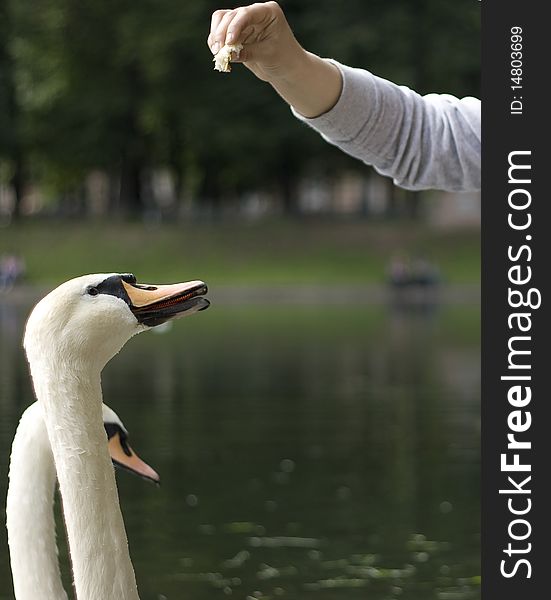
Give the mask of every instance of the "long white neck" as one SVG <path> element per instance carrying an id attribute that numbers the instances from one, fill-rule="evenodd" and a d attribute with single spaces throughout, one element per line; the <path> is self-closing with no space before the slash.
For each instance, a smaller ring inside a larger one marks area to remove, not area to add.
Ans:
<path id="1" fill-rule="evenodd" d="M 6 505 L 7 529 L 14 589 L 16 600 L 67 600 L 67 595 L 63 588 L 58 561 L 53 504 L 56 481 L 56 474 L 54 462 L 46 429 L 39 405 L 35 403 L 25 411 L 21 419 L 13 442 L 10 462 L 9 483 Z"/>
<path id="2" fill-rule="evenodd" d="M 102 399 L 99 367 L 67 362 L 59 356 L 29 356 L 36 395 L 41 404 L 56 467 L 66 524 L 76 592 L 78 600 L 138 600 L 138 593 L 116 487 L 114 471 L 108 452 L 102 417 Z"/>

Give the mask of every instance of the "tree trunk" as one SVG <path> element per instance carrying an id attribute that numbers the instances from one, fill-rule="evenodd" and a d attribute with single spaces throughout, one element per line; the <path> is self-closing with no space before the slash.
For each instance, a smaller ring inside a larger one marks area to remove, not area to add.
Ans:
<path id="1" fill-rule="evenodd" d="M 18 220 L 22 213 L 22 203 L 24 187 L 24 164 L 22 146 L 19 127 L 19 110 L 14 79 L 14 61 L 9 49 L 13 33 L 10 9 L 7 3 L 0 1 L 0 110 L 4 111 L 7 118 L 6 122 L 7 126 L 0 141 L 5 143 L 0 144 L 0 152 L 13 162 L 14 170 L 9 182 L 14 194 L 14 203 L 11 217 Z"/>
<path id="2" fill-rule="evenodd" d="M 9 183 L 12 188 L 14 196 L 14 203 L 11 216 L 13 220 L 18 220 L 22 215 L 22 205 L 24 189 L 24 169 L 22 157 L 18 156 L 15 160 L 14 171 Z"/>
<path id="3" fill-rule="evenodd" d="M 119 214 L 126 216 L 136 216 L 142 213 L 144 208 L 141 180 L 143 167 L 141 160 L 134 156 L 127 154 L 122 159 L 120 178 L 120 187 L 118 207 Z"/>
<path id="4" fill-rule="evenodd" d="M 131 64 L 123 71 L 123 76 L 126 80 L 128 89 L 132 91 L 131 99 L 121 123 L 125 134 L 125 142 L 122 149 L 122 156 L 120 176 L 119 213 L 125 216 L 140 216 L 145 208 L 142 181 L 143 170 L 145 165 L 146 149 L 145 140 L 139 125 L 139 101 L 143 96 L 143 87 L 142 75 L 137 64 Z"/>
<path id="5" fill-rule="evenodd" d="M 388 199 L 387 204 L 386 217 L 391 220 L 397 220 L 399 213 L 397 194 L 396 186 L 391 178 L 385 178 L 387 189 L 387 197 Z"/>
<path id="6" fill-rule="evenodd" d="M 169 111 L 167 115 L 167 120 L 169 124 L 169 152 L 168 163 L 174 179 L 174 191 L 175 201 L 172 210 L 177 211 L 181 205 L 184 191 L 184 173 L 185 169 L 184 162 L 182 158 L 182 148 L 184 147 L 179 130 L 179 120 L 178 115 L 172 115 Z"/>
<path id="7" fill-rule="evenodd" d="M 407 191 L 406 194 L 406 211 L 409 218 L 416 221 L 419 220 L 421 213 L 421 207 L 422 193 L 418 191 Z"/>
<path id="8" fill-rule="evenodd" d="M 288 172 L 281 179 L 282 198 L 284 215 L 290 217 L 295 217 L 299 216 L 301 212 L 298 200 L 296 178 Z"/>

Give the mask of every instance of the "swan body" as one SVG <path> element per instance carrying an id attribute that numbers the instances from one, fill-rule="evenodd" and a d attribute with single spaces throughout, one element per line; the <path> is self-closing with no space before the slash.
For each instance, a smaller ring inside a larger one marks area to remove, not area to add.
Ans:
<path id="1" fill-rule="evenodd" d="M 102 420 L 102 396 L 100 374 L 107 362 L 136 334 L 174 318 L 197 312 L 208 307 L 209 303 L 202 295 L 207 292 L 205 284 L 199 281 L 163 286 L 139 284 L 131 274 L 103 274 L 78 277 L 59 286 L 36 305 L 27 321 L 24 343 L 36 395 L 41 407 L 57 472 L 72 562 L 75 588 L 78 600 L 138 600 L 138 594 L 112 466 L 107 449 Z"/>
<path id="2" fill-rule="evenodd" d="M 16 600 L 67 600 L 67 595 L 62 584 L 58 558 L 53 507 L 55 488 L 57 480 L 54 461 L 40 405 L 36 402 L 23 412 L 13 443 L 10 462 L 9 485 L 6 503 L 6 521 L 15 596 Z M 108 446 L 113 462 L 147 479 L 158 482 L 160 477 L 130 449 L 126 441 L 128 433 L 118 416 L 112 409 L 103 404 L 102 417 L 109 441 Z"/>

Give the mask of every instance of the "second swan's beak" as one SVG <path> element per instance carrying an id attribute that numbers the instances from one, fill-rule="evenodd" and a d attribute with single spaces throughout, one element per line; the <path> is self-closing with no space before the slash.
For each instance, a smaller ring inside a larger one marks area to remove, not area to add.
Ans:
<path id="1" fill-rule="evenodd" d="M 160 477 L 157 472 L 141 459 L 132 449 L 127 443 L 126 440 L 121 438 L 120 432 L 116 432 L 108 441 L 108 447 L 111 458 L 115 466 L 129 471 L 134 474 L 158 484 L 160 483 Z"/>
<path id="2" fill-rule="evenodd" d="M 208 308 L 210 304 L 208 300 L 203 297 L 209 290 L 203 281 L 193 281 L 168 285 L 158 285 L 142 284 L 126 279 L 122 279 L 122 284 L 130 302 L 130 309 L 141 324 L 152 327 L 162 324 L 168 320 L 191 314 Z"/>

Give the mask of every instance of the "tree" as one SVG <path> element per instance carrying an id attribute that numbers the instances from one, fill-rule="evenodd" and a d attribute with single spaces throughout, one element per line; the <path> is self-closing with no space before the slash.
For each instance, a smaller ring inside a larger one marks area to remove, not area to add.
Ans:
<path id="1" fill-rule="evenodd" d="M 228 76 L 214 72 L 205 40 L 212 10 L 236 3 L 214 0 L 197 0 L 185 3 L 175 0 L 91 0 L 85 3 L 78 0 L 0 0 L 0 156 L 11 165 L 12 184 L 20 198 L 25 163 L 29 177 L 54 198 L 81 196 L 85 178 L 91 170 L 101 169 L 116 183 L 111 210 L 126 215 L 139 215 L 150 207 L 147 179 L 152 169 L 168 167 L 173 175 L 178 198 L 193 197 L 196 202 L 207 202 L 215 209 L 226 197 L 257 189 L 277 190 L 287 213 L 296 213 L 296 185 L 309 169 L 333 174 L 343 168 L 367 170 L 365 166 L 339 152 L 290 116 L 289 110 L 270 87 L 258 81 L 240 65 Z M 281 0 L 298 38 L 312 51 L 354 66 L 366 67 L 381 76 L 414 87 L 420 92 L 447 92 L 459 95 L 478 94 L 479 56 L 479 4 L 464 0 L 445 2 L 433 0 L 349 0 L 345 5 L 329 0 Z"/>
<path id="2" fill-rule="evenodd" d="M 24 178 L 23 142 L 20 127 L 20 112 L 17 98 L 15 82 L 15 64 L 12 54 L 13 31 L 12 18 L 9 3 L 5 0 L 0 0 L 0 160 L 4 161 L 7 167 L 8 174 L 7 178 L 13 192 L 14 202 L 12 217 L 17 219 L 20 215 L 23 194 Z"/>

